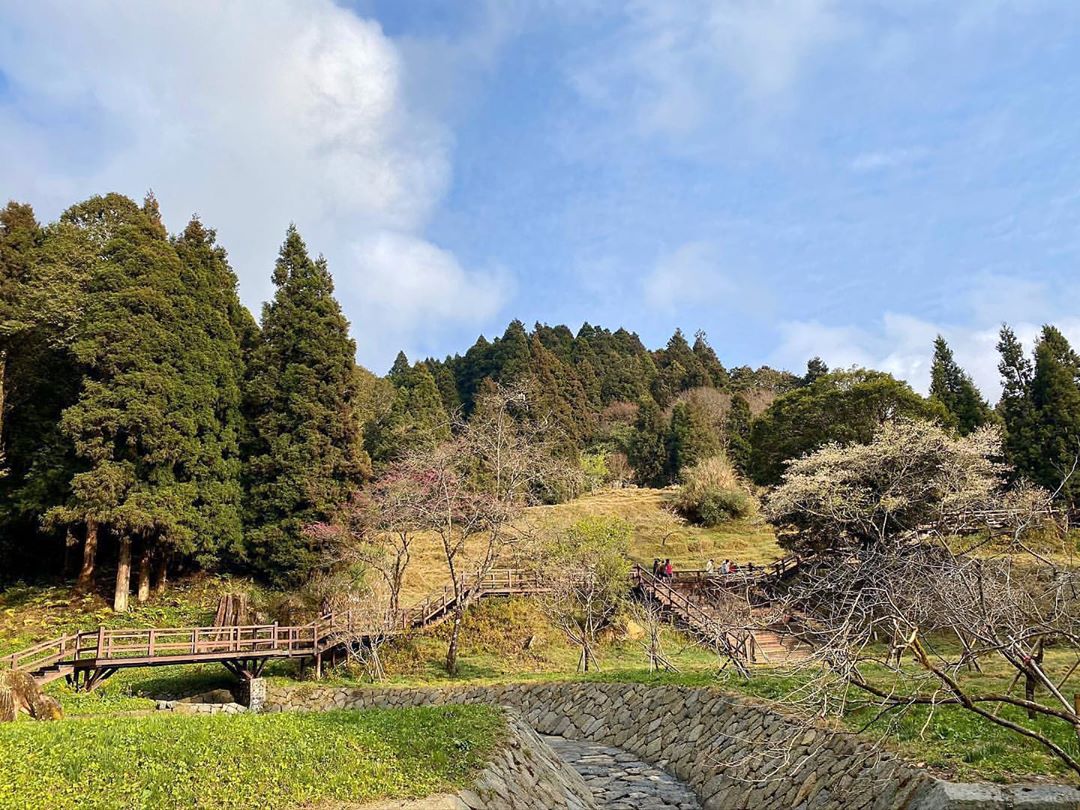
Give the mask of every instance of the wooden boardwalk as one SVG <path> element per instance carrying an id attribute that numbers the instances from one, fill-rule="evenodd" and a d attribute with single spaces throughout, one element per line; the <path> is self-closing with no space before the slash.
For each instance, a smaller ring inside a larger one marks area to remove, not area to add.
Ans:
<path id="1" fill-rule="evenodd" d="M 320 668 L 324 656 L 339 654 L 346 646 L 362 643 L 376 636 L 384 637 L 432 626 L 451 616 L 458 603 L 452 588 L 447 586 L 411 607 L 373 622 L 369 614 L 354 611 L 330 612 L 304 625 L 260 625 L 169 628 L 100 628 L 46 641 L 0 659 L 0 668 L 28 671 L 41 685 L 63 677 L 78 690 L 90 691 L 121 669 L 212 662 L 221 663 L 240 678 L 258 677 L 269 660 L 277 659 L 312 660 Z M 685 628 L 723 649 L 734 660 L 751 663 L 760 658 L 760 649 L 754 633 L 744 628 L 726 628 L 698 602 L 638 565 L 633 568 L 629 585 L 637 595 L 657 601 Z M 529 570 L 497 569 L 467 578 L 460 598 L 466 603 L 490 596 L 534 595 L 548 591 L 547 577 Z"/>
<path id="2" fill-rule="evenodd" d="M 319 666 L 323 656 L 376 635 L 394 635 L 436 624 L 451 615 L 458 601 L 449 585 L 412 607 L 373 621 L 369 615 L 354 611 L 330 612 L 305 625 L 208 626 L 176 628 L 116 629 L 103 627 L 46 641 L 0 659 L 0 668 L 28 671 L 41 685 L 65 677 L 76 689 L 90 691 L 120 669 L 211 662 L 220 663 L 242 678 L 257 677 L 270 659 L 311 659 Z M 542 593 L 547 588 L 537 575 L 524 571 L 500 569 L 467 578 L 461 597 L 467 602 L 481 597 Z"/>

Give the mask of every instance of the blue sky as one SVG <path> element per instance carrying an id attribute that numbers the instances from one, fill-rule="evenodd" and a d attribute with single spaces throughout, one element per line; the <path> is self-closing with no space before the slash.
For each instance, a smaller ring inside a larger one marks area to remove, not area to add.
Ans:
<path id="1" fill-rule="evenodd" d="M 821 0 L 689 0 L 673 2 L 358 0 L 352 3 L 0 2 L 0 188 L 52 219 L 73 200 L 113 189 L 139 197 L 152 186 L 172 230 L 197 210 L 231 253 L 245 301 L 255 309 L 269 295 L 272 261 L 288 221 L 296 221 L 313 251 L 327 255 L 365 364 L 383 373 L 399 347 L 416 356 L 462 351 L 481 333 L 498 335 L 509 319 L 632 327 L 651 346 L 661 345 L 675 328 L 704 329 L 725 363 L 800 367 L 815 353 L 833 365 L 875 364 L 925 387 L 931 340 L 941 331 L 990 397 L 996 397 L 994 334 L 1004 320 L 1029 340 L 1041 322 L 1054 321 L 1080 343 L 1077 263 L 1080 241 L 1080 53 L 1078 4 L 1035 0 L 848 2 Z"/>

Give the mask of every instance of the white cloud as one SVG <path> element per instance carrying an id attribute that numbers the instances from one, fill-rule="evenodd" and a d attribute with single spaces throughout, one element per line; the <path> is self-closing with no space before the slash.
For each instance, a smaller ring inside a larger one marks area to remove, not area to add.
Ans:
<path id="1" fill-rule="evenodd" d="M 759 104 L 784 94 L 799 80 L 801 72 L 817 53 L 847 34 L 851 24 L 839 16 L 832 0 L 696 0 L 674 3 L 663 0 L 637 0 L 627 4 L 625 23 L 615 38 L 589 50 L 571 70 L 571 82 L 585 99 L 610 109 L 633 109 L 639 127 L 646 132 L 683 136 L 702 125 L 732 88 Z"/>
<path id="2" fill-rule="evenodd" d="M 861 152 L 849 161 L 849 168 L 856 172 L 869 172 L 899 168 L 915 163 L 927 155 L 927 150 L 920 147 L 910 147 Z"/>
<path id="3" fill-rule="evenodd" d="M 20 118 L 0 109 L 0 150 L 19 159 L 0 161 L 0 182 L 12 195 L 32 201 L 47 218 L 81 197 L 113 190 L 137 196 L 151 186 L 159 198 L 168 225 L 176 231 L 196 210 L 218 233 L 240 275 L 246 300 L 253 304 L 270 294 L 269 274 L 287 223 L 295 220 L 313 252 L 325 252 L 351 317 L 373 293 L 381 306 L 365 308 L 356 330 L 362 359 L 380 363 L 398 347 L 374 345 L 386 318 L 404 330 L 452 316 L 445 301 L 481 301 L 463 311 L 479 316 L 497 311 L 507 288 L 493 284 L 477 299 L 474 280 L 448 253 L 424 242 L 424 227 L 449 185 L 451 135 L 444 125 L 409 101 L 407 64 L 399 48 L 378 26 L 327 0 L 192 4 L 175 0 L 145 4 L 103 0 L 99 2 L 10 4 L 0 11 L 0 67 L 14 96 L 25 101 Z M 395 270 L 375 293 L 368 285 L 373 269 L 357 264 L 356 257 L 373 257 Z M 442 291 L 442 297 L 414 294 L 418 288 Z M 399 260 L 386 252 L 404 250 Z"/>
<path id="4" fill-rule="evenodd" d="M 787 322 L 781 326 L 781 342 L 770 361 L 785 368 L 800 369 L 810 357 L 817 355 L 833 368 L 859 366 L 879 369 L 906 380 L 917 390 L 925 394 L 928 390 L 933 339 L 939 334 L 945 337 L 957 361 L 971 376 L 986 397 L 993 403 L 1000 395 L 1000 380 L 997 368 L 999 358 L 996 349 L 1001 323 L 972 326 L 938 325 L 912 316 L 886 313 L 880 321 L 867 327 L 829 326 L 813 321 Z M 1026 346 L 1032 347 L 1041 327 L 1030 321 L 1010 322 L 1012 329 Z M 1080 347 L 1080 318 L 1064 317 L 1053 321 L 1074 345 Z"/>
<path id="5" fill-rule="evenodd" d="M 424 320 L 430 318 L 442 323 L 475 323 L 493 317 L 510 292 L 511 284 L 506 275 L 496 272 L 481 273 L 466 271 L 452 254 L 424 240 L 406 234 L 383 231 L 368 239 L 360 240 L 353 244 L 354 263 L 363 282 L 361 293 L 354 303 L 364 319 L 377 318 L 399 334 L 404 330 L 392 328 L 394 324 L 422 327 Z"/>
<path id="6" fill-rule="evenodd" d="M 714 245 L 706 241 L 695 241 L 684 244 L 673 252 L 660 258 L 652 272 L 642 281 L 646 302 L 652 306 L 671 313 L 682 305 L 714 306 L 735 290 L 734 285 L 719 269 L 720 262 Z"/>

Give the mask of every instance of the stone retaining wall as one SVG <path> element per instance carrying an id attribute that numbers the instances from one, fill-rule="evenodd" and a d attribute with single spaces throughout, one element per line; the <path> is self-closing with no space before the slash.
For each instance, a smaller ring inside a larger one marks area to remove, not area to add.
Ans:
<path id="1" fill-rule="evenodd" d="M 1021 807 L 1033 810 L 1080 809 L 1080 792 L 1072 789 L 949 785 L 847 734 L 808 727 L 744 698 L 706 688 L 660 687 L 627 684 L 557 683 L 438 689 L 384 688 L 335 688 L 304 685 L 267 685 L 263 710 L 270 711 L 374 707 L 399 707 L 453 703 L 492 703 L 515 708 L 537 732 L 602 743 L 629 750 L 648 762 L 664 768 L 690 785 L 706 808 L 851 808 L 855 810 L 953 810 L 964 808 Z M 967 803 L 963 788 L 982 790 L 977 803 Z"/>

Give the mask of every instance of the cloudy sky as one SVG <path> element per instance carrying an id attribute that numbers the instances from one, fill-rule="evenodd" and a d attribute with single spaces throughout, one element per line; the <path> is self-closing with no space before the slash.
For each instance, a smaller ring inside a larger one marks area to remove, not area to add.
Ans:
<path id="1" fill-rule="evenodd" d="M 1044 0 L 530 0 L 383 0 L 68 2 L 0 0 L 0 193 L 32 203 L 47 221 L 76 199 L 113 190 L 138 197 L 152 187 L 173 231 L 197 211 L 230 252 L 244 299 L 255 311 L 269 295 L 272 263 L 288 222 L 295 221 L 314 252 L 326 254 L 357 340 L 360 361 L 382 374 L 400 347 L 414 356 L 462 351 L 481 333 L 498 335 L 508 320 L 627 325 L 656 347 L 676 328 L 705 330 L 726 364 L 766 363 L 800 369 L 813 353 L 835 366 L 866 363 L 892 371 L 925 390 L 930 342 L 941 331 L 990 397 L 998 395 L 993 344 L 1002 320 L 1029 339 L 1042 322 L 1054 321 L 1080 343 L 1080 80 L 1079 3 Z"/>

